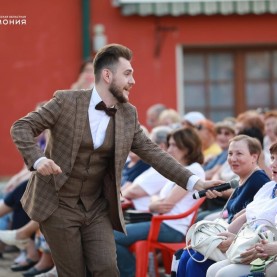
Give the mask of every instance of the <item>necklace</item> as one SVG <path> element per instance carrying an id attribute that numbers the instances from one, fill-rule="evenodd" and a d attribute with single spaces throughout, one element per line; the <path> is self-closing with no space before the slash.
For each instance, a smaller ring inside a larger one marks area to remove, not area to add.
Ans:
<path id="1" fill-rule="evenodd" d="M 259 170 L 259 167 L 257 166 L 250 172 L 250 174 L 246 176 L 248 177 L 239 180 L 239 184 L 240 186 L 244 185 L 244 184 L 255 171 Z"/>

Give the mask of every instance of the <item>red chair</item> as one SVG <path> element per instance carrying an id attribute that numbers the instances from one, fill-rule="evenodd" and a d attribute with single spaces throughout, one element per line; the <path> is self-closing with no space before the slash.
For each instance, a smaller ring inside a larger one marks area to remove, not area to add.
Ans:
<path id="1" fill-rule="evenodd" d="M 125 198 L 124 198 L 121 203 L 122 210 L 126 210 L 127 209 L 135 207 L 133 206 L 133 202 L 132 201 Z"/>
<path id="2" fill-rule="evenodd" d="M 161 251 L 166 274 L 170 274 L 171 268 L 171 264 L 173 255 L 177 250 L 185 247 L 185 242 L 175 243 L 168 243 L 158 242 L 158 237 L 162 221 L 167 220 L 180 219 L 188 216 L 194 213 L 190 226 L 195 223 L 196 218 L 197 214 L 199 208 L 205 200 L 205 196 L 204 198 L 199 199 L 192 208 L 185 212 L 177 215 L 156 215 L 152 217 L 150 230 L 148 236 L 147 240 L 143 241 L 139 241 L 130 246 L 130 250 L 135 253 L 136 257 L 136 277 L 143 277 L 147 276 L 148 266 L 148 256 L 150 252 L 154 253 L 157 248 Z M 157 261 L 155 261 L 156 273 L 157 271 Z"/>

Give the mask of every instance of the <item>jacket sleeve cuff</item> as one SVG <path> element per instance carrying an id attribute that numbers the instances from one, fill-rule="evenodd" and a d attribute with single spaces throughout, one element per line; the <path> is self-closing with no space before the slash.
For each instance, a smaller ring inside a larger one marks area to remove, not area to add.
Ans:
<path id="1" fill-rule="evenodd" d="M 189 177 L 186 188 L 188 191 L 192 191 L 194 190 L 194 186 L 196 183 L 196 182 L 201 178 L 195 175 L 191 175 L 193 176 Z"/>
<path id="2" fill-rule="evenodd" d="M 38 165 L 41 160 L 46 159 L 48 159 L 46 157 L 42 157 L 38 159 L 37 159 L 34 164 L 33 167 L 36 171 Z"/>

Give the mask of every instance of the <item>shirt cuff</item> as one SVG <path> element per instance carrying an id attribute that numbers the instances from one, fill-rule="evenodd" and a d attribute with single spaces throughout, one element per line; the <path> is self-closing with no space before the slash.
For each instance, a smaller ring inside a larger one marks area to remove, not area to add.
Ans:
<path id="1" fill-rule="evenodd" d="M 186 188 L 188 191 L 192 191 L 194 190 L 194 186 L 196 183 L 196 182 L 201 178 L 195 175 L 191 175 L 193 176 L 189 177 Z"/>
<path id="2" fill-rule="evenodd" d="M 42 157 L 37 160 L 35 162 L 33 166 L 33 167 L 36 171 L 38 165 L 41 160 L 46 159 L 48 159 L 46 157 Z"/>

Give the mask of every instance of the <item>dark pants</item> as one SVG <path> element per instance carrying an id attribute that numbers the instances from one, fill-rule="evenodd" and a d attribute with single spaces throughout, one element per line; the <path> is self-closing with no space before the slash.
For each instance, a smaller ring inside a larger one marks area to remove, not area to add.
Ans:
<path id="1" fill-rule="evenodd" d="M 23 226 L 27 224 L 30 220 L 29 216 L 26 213 L 23 209 L 20 200 L 22 197 L 25 191 L 28 181 L 28 180 L 23 182 L 17 187 L 12 191 L 5 196 L 4 201 L 5 204 L 13 209 L 12 222 L 11 230 L 12 229 L 18 229 Z"/>
<path id="2" fill-rule="evenodd" d="M 195 277 L 193 276 L 202 277 L 206 277 L 206 273 L 208 269 L 211 265 L 215 263 L 215 261 L 209 259 L 202 263 L 199 263 L 193 260 L 189 254 L 187 250 L 184 250 L 181 256 L 177 272 L 177 277 Z M 203 259 L 203 255 L 191 249 L 190 248 L 190 252 L 195 259 L 197 260 L 201 260 Z"/>

